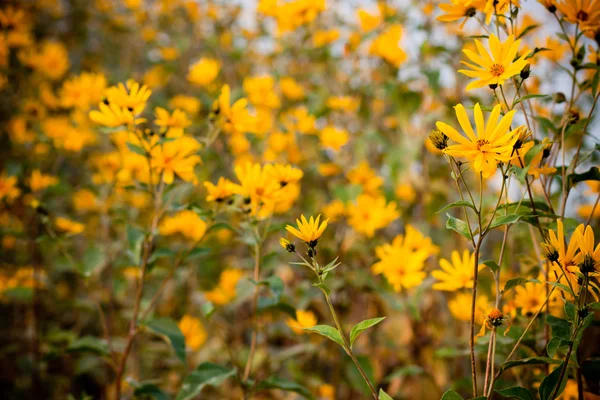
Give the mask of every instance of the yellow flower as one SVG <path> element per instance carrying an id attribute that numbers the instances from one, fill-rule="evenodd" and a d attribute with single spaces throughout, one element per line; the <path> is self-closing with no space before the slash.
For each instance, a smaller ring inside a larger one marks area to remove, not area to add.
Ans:
<path id="1" fill-rule="evenodd" d="M 349 136 L 348 132 L 344 129 L 339 128 L 332 126 L 328 126 L 321 130 L 319 135 L 320 141 L 322 146 L 326 148 L 331 149 L 335 151 L 339 151 L 349 140 Z"/>
<path id="2" fill-rule="evenodd" d="M 382 17 L 378 14 L 376 15 L 370 14 L 367 10 L 363 9 L 359 9 L 357 12 L 357 17 L 359 21 L 359 26 L 361 31 L 365 33 L 369 32 L 373 30 L 379 26 L 382 21 Z"/>
<path id="3" fill-rule="evenodd" d="M 600 242 L 594 249 L 595 243 L 594 231 L 588 224 L 584 230 L 584 225 L 580 224 L 576 229 L 571 240 L 575 239 L 579 247 L 580 253 L 577 259 L 581 272 L 586 273 L 597 272 L 597 267 L 600 267 Z"/>
<path id="4" fill-rule="evenodd" d="M 243 275 L 242 271 L 238 269 L 226 269 L 221 274 L 218 285 L 211 290 L 204 293 L 206 299 L 217 305 L 224 305 L 232 301 L 237 294 L 236 289 L 237 284 Z"/>
<path id="5" fill-rule="evenodd" d="M 377 56 L 382 58 L 396 68 L 406 61 L 407 56 L 403 49 L 400 48 L 399 44 L 402 34 L 402 26 L 398 24 L 390 26 L 381 34 L 375 38 L 371 44 L 369 51 L 369 54 Z"/>
<path id="6" fill-rule="evenodd" d="M 340 200 L 335 200 L 328 204 L 323 207 L 323 214 L 332 222 L 336 221 L 345 215 L 346 211 L 346 207 L 344 203 Z"/>
<path id="7" fill-rule="evenodd" d="M 326 104 L 330 109 L 335 110 L 339 110 L 349 112 L 349 113 L 357 111 L 360 105 L 360 100 L 357 98 L 349 96 L 334 96 L 328 98 Z"/>
<path id="8" fill-rule="evenodd" d="M 134 114 L 130 111 L 122 108 L 115 104 L 106 104 L 102 102 L 98 104 L 99 110 L 94 110 L 90 111 L 89 116 L 92 121 L 100 125 L 108 127 L 118 127 L 122 125 L 127 125 L 139 123 L 144 120 L 134 118 Z"/>
<path id="9" fill-rule="evenodd" d="M 52 186 L 56 185 L 59 181 L 57 177 L 41 173 L 41 171 L 36 169 L 32 171 L 31 175 L 28 182 L 30 189 L 34 192 L 40 191 Z"/>
<path id="10" fill-rule="evenodd" d="M 314 115 L 311 115 L 306 107 L 302 106 L 291 109 L 284 113 L 281 118 L 282 123 L 286 130 L 291 133 L 312 134 L 316 133 L 316 119 Z"/>
<path id="11" fill-rule="evenodd" d="M 262 75 L 264 76 L 248 77 L 244 79 L 243 84 L 244 91 L 248 94 L 248 99 L 251 104 L 259 108 L 276 109 L 280 107 L 280 100 L 278 95 L 274 92 L 275 84 L 274 78 L 268 75 Z"/>
<path id="12" fill-rule="evenodd" d="M 407 230 L 406 235 L 399 235 L 395 237 L 391 244 L 386 244 L 376 247 L 376 254 L 380 261 L 374 264 L 371 269 L 374 274 L 383 274 L 386 279 L 393 288 L 398 292 L 420 285 L 426 277 L 426 273 L 423 270 L 426 261 L 432 254 L 432 247 L 425 242 L 421 245 L 417 247 L 414 246 L 415 241 L 413 237 L 417 232 L 419 237 L 422 234 L 411 226 L 409 231 L 407 225 Z"/>
<path id="13" fill-rule="evenodd" d="M 185 128 L 191 125 L 191 122 L 183 111 L 176 109 L 171 114 L 165 109 L 161 107 L 155 107 L 155 114 L 156 118 L 154 122 L 156 125 L 166 130 L 166 137 L 173 138 L 182 136 Z"/>
<path id="14" fill-rule="evenodd" d="M 573 24 L 579 24 L 579 29 L 583 32 L 592 32 L 597 31 L 600 27 L 600 1 L 596 0 L 564 0 L 556 2 L 556 6 L 561 13 L 563 14 L 566 20 Z"/>
<path id="15" fill-rule="evenodd" d="M 319 30 L 313 33 L 313 45 L 318 48 L 322 47 L 333 42 L 337 40 L 340 36 L 339 30 L 335 29 L 328 30 Z"/>
<path id="16" fill-rule="evenodd" d="M 432 272 L 432 276 L 441 282 L 433 283 L 433 289 L 444 291 L 456 291 L 463 288 L 468 289 L 473 287 L 474 265 L 475 259 L 474 255 L 467 250 L 463 251 L 462 259 L 458 251 L 454 250 L 451 255 L 451 262 L 442 258 L 439 263 L 441 270 L 436 270 Z"/>
<path id="17" fill-rule="evenodd" d="M 207 86 L 215 80 L 219 73 L 221 66 L 220 62 L 214 59 L 202 57 L 197 62 L 190 66 L 188 73 L 187 78 L 189 82 L 198 86 Z"/>
<path id="18" fill-rule="evenodd" d="M 375 231 L 386 227 L 393 221 L 401 215 L 397 210 L 395 201 L 387 203 L 385 197 L 381 195 L 360 194 L 357 198 L 355 203 L 349 205 L 347 209 L 348 218 L 348 222 L 354 230 L 370 238 L 374 236 Z"/>
<path id="19" fill-rule="evenodd" d="M 163 181 L 168 184 L 173 183 L 175 175 L 185 181 L 195 183 L 197 179 L 194 170 L 195 166 L 201 162 L 201 158 L 196 154 L 200 149 L 200 144 L 194 138 L 183 136 L 173 140 L 167 141 L 154 147 L 151 152 L 153 166 L 156 170 L 158 174 L 162 174 Z"/>
<path id="20" fill-rule="evenodd" d="M 396 196 L 397 197 L 402 200 L 408 203 L 412 203 L 416 198 L 417 195 L 412 185 L 408 183 L 402 183 L 397 185 L 394 192 Z"/>
<path id="21" fill-rule="evenodd" d="M 439 16 L 436 19 L 443 22 L 451 22 L 463 19 L 462 23 L 459 25 L 461 30 L 468 19 L 469 18 L 474 17 L 478 9 L 481 9 L 486 0 L 453 0 L 449 3 L 444 3 L 439 5 L 439 8 L 446 13 Z"/>
<path id="22" fill-rule="evenodd" d="M 207 189 L 208 193 L 206 200 L 210 202 L 214 201 L 218 203 L 224 202 L 228 198 L 234 193 L 233 187 L 233 183 L 223 177 L 220 177 L 216 185 L 208 181 L 203 183 L 204 187 Z"/>
<path id="23" fill-rule="evenodd" d="M 283 187 L 291 183 L 298 183 L 303 176 L 303 171 L 290 165 L 276 164 L 267 164 L 266 169 L 267 173 Z"/>
<path id="24" fill-rule="evenodd" d="M 194 242 L 199 242 L 205 235 L 207 228 L 206 222 L 196 213 L 190 210 L 183 210 L 172 216 L 168 216 L 163 219 L 160 224 L 159 229 L 160 234 L 164 236 L 169 236 L 177 234 L 180 234 L 186 238 L 191 240 Z"/>
<path id="25" fill-rule="evenodd" d="M 58 80 L 66 73 L 70 66 L 70 62 L 68 56 L 68 52 L 64 44 L 57 42 L 43 42 L 39 51 L 35 52 L 28 57 L 28 63 L 36 70 L 51 80 Z"/>
<path id="26" fill-rule="evenodd" d="M 300 335 L 305 333 L 304 328 L 314 327 L 317 323 L 317 319 L 314 313 L 310 311 L 298 310 L 296 312 L 296 319 L 290 318 L 286 319 L 286 324 L 293 330 L 296 335 Z"/>
<path id="27" fill-rule="evenodd" d="M 328 223 L 328 219 L 319 224 L 321 216 L 319 214 L 315 220 L 312 215 L 308 220 L 301 214 L 301 220 L 296 219 L 296 222 L 298 229 L 290 225 L 286 225 L 286 230 L 312 247 L 315 247 L 319 238 L 327 227 Z"/>
<path id="28" fill-rule="evenodd" d="M 305 24 L 309 23 L 315 19 L 318 14 L 325 10 L 326 6 L 325 0 L 310 0 L 270 1 L 262 1 L 259 5 L 259 9 L 263 14 L 276 17 L 278 33 L 290 32 Z"/>
<path id="29" fill-rule="evenodd" d="M 284 77 L 280 79 L 279 83 L 281 91 L 285 97 L 291 100 L 301 100 L 305 97 L 305 93 L 304 89 L 294 78 L 290 77 Z"/>
<path id="30" fill-rule="evenodd" d="M 86 225 L 71 220 L 63 217 L 57 217 L 54 219 L 54 223 L 57 229 L 65 233 L 72 234 L 78 234 L 84 231 Z"/>
<path id="31" fill-rule="evenodd" d="M 142 113 L 152 92 L 148 87 L 130 79 L 125 84 L 121 83 L 106 90 L 106 99 L 110 105 L 116 104 L 119 107 L 128 111 L 134 115 L 138 115 Z"/>
<path id="32" fill-rule="evenodd" d="M 241 195 L 244 199 L 245 204 L 249 206 L 253 214 L 258 212 L 260 207 L 272 207 L 277 198 L 281 187 L 280 183 L 273 178 L 270 172 L 270 166 L 268 165 L 263 168 L 260 164 L 247 163 L 242 166 L 236 166 L 234 169 L 235 175 L 240 183 L 232 185 L 234 193 Z"/>
<path id="33" fill-rule="evenodd" d="M 497 36 L 491 34 L 489 39 L 491 54 L 487 51 L 479 40 L 475 39 L 475 43 L 479 54 L 465 48 L 463 52 L 474 64 L 468 62 L 462 61 L 471 70 L 461 69 L 458 72 L 470 77 L 478 79 L 468 84 L 466 91 L 473 89 L 491 85 L 502 85 L 506 80 L 519 73 L 529 62 L 526 58 L 530 52 L 528 50 L 516 60 L 515 59 L 520 46 L 521 40 L 515 40 L 514 36 L 510 35 L 505 42 L 501 43 Z"/>
<path id="34" fill-rule="evenodd" d="M 467 136 L 467 139 L 446 123 L 438 121 L 435 126 L 451 139 L 459 143 L 448 147 L 443 151 L 454 157 L 463 157 L 473 162 L 473 167 L 476 172 L 482 174 L 484 178 L 490 177 L 496 170 L 498 162 L 506 162 L 512 158 L 513 146 L 517 140 L 519 127 L 509 132 L 510 126 L 516 110 L 509 111 L 498 123 L 502 105 L 495 105 L 486 125 L 484 127 L 484 116 L 478 102 L 474 109 L 476 132 L 474 131 L 465 109 L 461 103 L 454 107 L 460 125 Z"/>
<path id="35" fill-rule="evenodd" d="M 203 104 L 196 98 L 191 96 L 181 95 L 177 95 L 172 97 L 168 104 L 172 108 L 177 108 L 183 110 L 192 116 L 198 114 Z"/>
<path id="36" fill-rule="evenodd" d="M 101 101 L 107 84 L 106 78 L 103 74 L 89 73 L 85 72 L 64 82 L 60 94 L 60 101 L 63 107 L 69 108 L 74 107 L 84 110 L 88 110 L 93 105 Z"/>
<path id="37" fill-rule="evenodd" d="M 184 315 L 178 324 L 179 328 L 185 339 L 186 346 L 194 350 L 198 350 L 206 340 L 207 334 L 202 325 L 200 319 L 189 315 Z"/>
<path id="38" fill-rule="evenodd" d="M 515 289 L 514 304 L 516 308 L 520 308 L 522 316 L 530 316 L 536 313 L 544 303 L 547 296 L 546 287 L 544 283 L 528 282 L 523 286 L 517 286 Z M 548 302 L 550 309 L 553 314 L 560 310 L 564 305 L 557 290 L 551 296 Z M 542 275 L 537 279 L 544 282 Z"/>
<path id="39" fill-rule="evenodd" d="M 321 163 L 323 164 L 319 164 L 318 169 L 319 174 L 326 177 L 333 176 L 340 174 L 342 171 L 340 167 L 334 163 Z"/>
<path id="40" fill-rule="evenodd" d="M 10 202 L 16 198 L 20 195 L 20 191 L 17 186 L 18 180 L 17 176 L 8 176 L 6 172 L 3 172 L 0 176 L 0 200 L 6 199 L 6 201 Z"/>
<path id="41" fill-rule="evenodd" d="M 220 127 L 227 133 L 231 134 L 248 132 L 252 131 L 254 123 L 252 116 L 249 113 L 247 109 L 248 100 L 244 98 L 239 99 L 232 105 L 230 105 L 230 89 L 229 85 L 224 85 L 222 89 L 219 97 L 213 104 L 211 112 Z"/>
<path id="42" fill-rule="evenodd" d="M 98 202 L 96 195 L 90 190 L 86 189 L 81 189 L 74 193 L 72 199 L 73 203 L 73 207 L 78 211 L 83 211 L 81 212 L 90 211 L 96 211 L 99 207 L 97 202 Z"/>
<path id="43" fill-rule="evenodd" d="M 383 185 L 384 179 L 376 175 L 375 171 L 371 168 L 366 160 L 363 160 L 359 165 L 349 171 L 346 175 L 349 181 L 353 184 L 362 186 L 364 193 L 371 194 L 376 194 L 380 186 Z"/>
<path id="44" fill-rule="evenodd" d="M 472 296 L 470 293 L 458 292 L 455 297 L 448 302 L 448 306 L 452 316 L 458 320 L 466 322 L 470 321 L 471 311 Z M 486 313 L 489 307 L 489 301 L 487 295 L 478 295 L 476 300 L 475 309 L 475 324 L 483 324 Z"/>

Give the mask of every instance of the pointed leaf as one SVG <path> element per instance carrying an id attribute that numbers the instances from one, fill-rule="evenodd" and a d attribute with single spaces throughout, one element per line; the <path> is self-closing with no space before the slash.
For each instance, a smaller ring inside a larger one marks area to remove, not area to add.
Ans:
<path id="1" fill-rule="evenodd" d="M 389 395 L 382 389 L 380 389 L 378 396 L 379 396 L 379 400 L 393 400 L 393 398 Z"/>
<path id="2" fill-rule="evenodd" d="M 514 386 L 508 388 L 496 390 L 494 391 L 505 397 L 512 398 L 516 398 L 522 400 L 535 400 L 533 394 L 528 390 L 522 387 L 518 386 Z"/>
<path id="3" fill-rule="evenodd" d="M 447 390 L 442 396 L 440 400 L 464 400 L 464 398 L 452 389 Z"/>
<path id="4" fill-rule="evenodd" d="M 475 206 L 470 202 L 468 201 L 461 200 L 449 204 L 444 207 L 436 212 L 436 214 L 451 208 L 456 207 L 468 207 L 474 210 L 476 210 Z"/>
<path id="5" fill-rule="evenodd" d="M 446 228 L 453 230 L 469 240 L 472 240 L 472 236 L 471 236 L 468 224 L 466 222 L 459 219 L 451 216 L 450 214 L 446 214 L 448 218 L 446 224 Z"/>
<path id="6" fill-rule="evenodd" d="M 216 364 L 206 362 L 201 364 L 185 378 L 181 388 L 176 397 L 176 400 L 189 400 L 195 398 L 202 390 L 206 386 L 218 386 L 224 382 L 228 378 L 236 374 L 236 368 L 229 368 Z"/>
<path id="7" fill-rule="evenodd" d="M 326 337 L 344 347 L 344 343 L 340 333 L 337 329 L 331 326 L 325 325 L 317 325 L 312 327 L 304 328 L 305 331 L 314 332 Z"/>
<path id="8" fill-rule="evenodd" d="M 371 327 L 377 324 L 385 319 L 385 317 L 380 317 L 378 318 L 368 319 L 360 322 L 355 325 L 352 329 L 350 333 L 350 346 L 352 347 L 353 343 L 362 332 Z"/>
<path id="9" fill-rule="evenodd" d="M 145 323 L 146 327 L 156 334 L 160 336 L 171 345 L 174 350 L 177 357 L 186 365 L 185 339 L 176 322 L 170 318 L 156 318 Z"/>
<path id="10" fill-rule="evenodd" d="M 305 387 L 295 382 L 281 378 L 277 377 L 270 377 L 263 381 L 259 382 L 256 388 L 257 391 L 264 390 L 273 389 L 277 389 L 282 390 L 288 392 L 294 392 L 299 394 L 306 398 L 313 398 L 309 390 Z"/>

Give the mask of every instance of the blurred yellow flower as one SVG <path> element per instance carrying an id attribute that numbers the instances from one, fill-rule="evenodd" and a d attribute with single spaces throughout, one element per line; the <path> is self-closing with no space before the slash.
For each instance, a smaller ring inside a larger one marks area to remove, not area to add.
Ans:
<path id="1" fill-rule="evenodd" d="M 191 96 L 181 95 L 173 96 L 169 102 L 169 107 L 177 109 L 181 109 L 193 116 L 197 114 L 201 110 L 202 104 L 197 98 Z"/>
<path id="2" fill-rule="evenodd" d="M 223 177 L 220 177 L 216 185 L 208 181 L 202 183 L 208 192 L 208 194 L 205 200 L 210 202 L 214 201 L 218 203 L 222 203 L 231 196 L 234 192 L 233 184 L 234 183 Z"/>
<path id="3" fill-rule="evenodd" d="M 466 322 L 470 321 L 471 314 L 472 294 L 465 292 L 458 292 L 453 299 L 448 301 L 448 307 L 453 317 L 460 321 Z M 475 323 L 479 325 L 483 324 L 487 311 L 489 308 L 490 303 L 487 296 L 484 294 L 479 296 L 478 294 L 475 305 Z"/>
<path id="4" fill-rule="evenodd" d="M 340 36 L 339 30 L 335 29 L 328 30 L 319 30 L 313 33 L 313 45 L 318 48 L 323 47 L 337 40 Z"/>
<path id="5" fill-rule="evenodd" d="M 20 194 L 20 190 L 17 186 L 18 182 L 18 177 L 14 176 L 8 176 L 5 170 L 0 176 L 0 200 L 5 200 L 9 202 L 17 198 Z"/>
<path id="6" fill-rule="evenodd" d="M 169 236 L 179 234 L 186 238 L 191 240 L 194 242 L 199 242 L 205 235 L 207 228 L 207 224 L 196 212 L 189 210 L 183 210 L 172 216 L 167 216 L 163 218 L 159 226 L 159 231 L 162 236 Z"/>
<path id="7" fill-rule="evenodd" d="M 54 224 L 56 228 L 60 231 L 64 233 L 71 234 L 78 234 L 84 231 L 85 225 L 81 223 L 62 217 L 56 217 L 54 220 Z"/>
<path id="8" fill-rule="evenodd" d="M 172 184 L 176 175 L 181 179 L 185 181 L 195 183 L 197 180 L 194 169 L 201 162 L 201 158 L 196 154 L 201 148 L 200 143 L 196 140 L 190 137 L 183 136 L 174 140 L 168 141 L 155 146 L 152 150 L 151 155 L 153 166 L 158 174 L 162 174 L 163 181 L 168 184 Z"/>
<path id="9" fill-rule="evenodd" d="M 202 325 L 201 321 L 197 318 L 190 315 L 184 315 L 179 322 L 178 326 L 185 339 L 186 346 L 195 351 L 199 349 L 203 345 L 207 338 L 207 334 Z"/>
<path id="10" fill-rule="evenodd" d="M 387 203 L 385 197 L 381 195 L 360 194 L 357 198 L 355 203 L 349 204 L 347 208 L 348 222 L 352 227 L 356 231 L 363 234 L 369 238 L 373 237 L 376 231 L 386 227 L 393 221 L 401 215 L 397 210 L 395 201 Z"/>
<path id="11" fill-rule="evenodd" d="M 204 293 L 206 299 L 217 305 L 224 305 L 232 301 L 236 295 L 236 285 L 243 275 L 242 271 L 238 269 L 226 269 L 221 274 L 218 285 L 211 290 Z"/>
<path id="12" fill-rule="evenodd" d="M 304 89 L 294 78 L 290 77 L 284 77 L 280 79 L 279 84 L 281 91 L 284 96 L 290 100 L 301 100 L 305 97 L 305 93 Z"/>
<path id="13" fill-rule="evenodd" d="M 377 176 L 375 171 L 371 168 L 366 160 L 362 160 L 360 164 L 352 169 L 345 174 L 351 184 L 359 185 L 363 187 L 363 192 L 369 194 L 377 194 L 377 190 L 382 186 L 384 181 L 382 177 Z"/>
<path id="14" fill-rule="evenodd" d="M 59 178 L 51 175 L 43 174 L 40 170 L 36 169 L 37 170 L 33 170 L 28 181 L 28 184 L 32 192 L 37 192 L 45 189 L 51 186 L 58 184 Z"/>
<path id="15" fill-rule="evenodd" d="M 300 335 L 305 333 L 304 328 L 314 327 L 317 323 L 317 319 L 315 315 L 312 311 L 306 310 L 296 310 L 296 319 L 292 318 L 288 318 L 285 323 L 291 328 L 296 335 Z"/>
<path id="16" fill-rule="evenodd" d="M 328 98 L 326 104 L 330 109 L 335 110 L 345 111 L 350 113 L 357 111 L 360 105 L 360 100 L 357 98 L 349 96 L 333 96 Z"/>
<path id="17" fill-rule="evenodd" d="M 460 289 L 469 289 L 473 287 L 474 267 L 475 259 L 474 254 L 467 250 L 464 250 L 462 257 L 458 251 L 454 250 L 451 255 L 451 261 L 443 258 L 438 262 L 442 270 L 433 270 L 431 275 L 440 282 L 433 283 L 433 289 L 444 291 L 456 291 Z M 483 267 L 480 264 L 478 268 Z"/>
<path id="18" fill-rule="evenodd" d="M 176 109 L 171 113 L 170 113 L 165 109 L 161 107 L 155 107 L 155 114 L 156 118 L 154 122 L 156 125 L 164 129 L 167 137 L 174 138 L 182 136 L 185 128 L 191 125 L 191 122 L 183 111 Z"/>
<path id="19" fill-rule="evenodd" d="M 320 131 L 319 136 L 321 144 L 324 148 L 329 149 L 336 151 L 340 151 L 341 147 L 348 143 L 349 138 L 349 134 L 345 129 L 339 128 L 332 126 L 328 126 Z"/>
<path id="20" fill-rule="evenodd" d="M 208 85 L 214 81 L 218 75 L 221 67 L 221 63 L 217 60 L 203 57 L 196 62 L 190 66 L 187 77 L 187 80 L 191 83 L 198 86 L 204 87 Z"/>
<path id="21" fill-rule="evenodd" d="M 323 214 L 332 222 L 337 221 L 345 215 L 346 211 L 346 207 L 344 203 L 340 200 L 334 200 L 323 207 Z"/>
<path id="22" fill-rule="evenodd" d="M 406 54 L 399 44 L 402 34 L 402 26 L 398 24 L 394 24 L 389 26 L 385 31 L 374 39 L 369 49 L 369 54 L 380 57 L 395 67 L 398 67 L 408 59 Z"/>
<path id="23" fill-rule="evenodd" d="M 422 234 L 412 227 L 408 231 L 408 225 L 406 235 L 397 235 L 393 240 L 391 244 L 386 244 L 376 247 L 375 251 L 379 261 L 370 268 L 374 274 L 383 274 L 386 279 L 393 288 L 397 292 L 417 286 L 426 278 L 426 274 L 423 270 L 426 261 L 432 254 L 430 246 L 425 245 L 415 248 L 413 236 L 417 231 L 420 236 Z"/>
<path id="24" fill-rule="evenodd" d="M 359 23 L 360 30 L 365 33 L 367 33 L 373 30 L 379 26 L 382 21 L 382 17 L 378 14 L 376 15 L 370 14 L 367 10 L 363 9 L 359 9 L 357 12 L 357 16 Z"/>

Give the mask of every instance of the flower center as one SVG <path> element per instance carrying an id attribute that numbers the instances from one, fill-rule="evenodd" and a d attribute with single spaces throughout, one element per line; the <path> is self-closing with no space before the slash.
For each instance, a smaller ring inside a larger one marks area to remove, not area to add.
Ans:
<path id="1" fill-rule="evenodd" d="M 481 146 L 482 147 L 489 144 L 489 141 L 484 139 L 481 139 L 477 141 L 477 149 L 480 150 L 481 150 Z"/>
<path id="2" fill-rule="evenodd" d="M 491 74 L 494 76 L 498 77 L 504 73 L 505 69 L 503 65 L 497 64 L 493 64 L 490 69 Z"/>
<path id="3" fill-rule="evenodd" d="M 577 18 L 578 20 L 583 22 L 587 21 L 589 17 L 588 13 L 582 10 L 580 10 L 577 14 Z"/>

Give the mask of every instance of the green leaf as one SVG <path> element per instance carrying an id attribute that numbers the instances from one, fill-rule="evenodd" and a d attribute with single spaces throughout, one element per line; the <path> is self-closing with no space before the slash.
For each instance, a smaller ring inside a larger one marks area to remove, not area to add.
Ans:
<path id="1" fill-rule="evenodd" d="M 329 272 L 333 270 L 342 263 L 336 263 L 337 259 L 338 261 L 339 256 L 322 268 L 322 272 L 325 273 Z"/>
<path id="2" fill-rule="evenodd" d="M 139 265 L 141 260 L 141 252 L 142 246 L 145 236 L 144 232 L 140 229 L 132 225 L 127 225 L 126 230 L 126 234 L 128 245 L 128 250 L 127 252 L 132 261 L 135 265 Z"/>
<path id="3" fill-rule="evenodd" d="M 448 221 L 447 219 L 446 226 L 447 229 L 453 230 L 469 240 L 472 240 L 472 236 L 471 236 L 468 224 L 466 222 L 454 217 L 447 213 Z"/>
<path id="4" fill-rule="evenodd" d="M 561 347 L 570 345 L 571 344 L 571 340 L 565 340 L 557 336 L 553 336 L 548 342 L 546 349 L 548 356 L 552 358 L 556 355 L 556 353 Z"/>
<path id="5" fill-rule="evenodd" d="M 299 394 L 306 398 L 313 398 L 309 390 L 305 387 L 295 382 L 281 378 L 277 377 L 270 377 L 263 381 L 259 382 L 256 388 L 257 391 L 273 389 L 277 389 L 282 390 L 288 392 L 294 392 Z"/>
<path id="6" fill-rule="evenodd" d="M 538 391 L 540 396 L 540 400 L 549 400 L 551 397 L 558 383 L 559 376 L 561 371 L 563 367 L 563 362 L 558 367 L 547 376 L 543 380 Z M 563 378 L 558 391 L 555 397 L 557 397 L 561 394 L 565 387 L 567 382 L 566 376 Z"/>
<path id="7" fill-rule="evenodd" d="M 213 314 L 216 309 L 215 305 L 212 302 L 208 301 L 204 303 L 203 303 L 201 307 L 201 310 L 204 317 L 208 319 Z"/>
<path id="8" fill-rule="evenodd" d="M 509 388 L 494 390 L 496 392 L 505 397 L 512 398 L 516 398 L 522 400 L 535 400 L 533 394 L 528 390 L 522 387 L 518 386 L 509 387 Z"/>
<path id="9" fill-rule="evenodd" d="M 569 302 L 566 302 L 564 307 L 565 315 L 569 321 L 573 322 L 575 319 L 576 309 L 574 304 Z"/>
<path id="10" fill-rule="evenodd" d="M 331 326 L 325 325 L 317 325 L 312 327 L 304 328 L 303 329 L 310 332 L 314 332 L 326 337 L 335 342 L 344 348 L 344 343 L 340 333 L 337 329 Z"/>
<path id="11" fill-rule="evenodd" d="M 236 368 L 229 368 L 216 364 L 206 362 L 201 364 L 185 378 L 181 388 L 176 397 L 176 400 L 190 400 L 197 396 L 205 386 L 218 386 L 224 382 L 228 378 L 236 374 Z"/>
<path id="12" fill-rule="evenodd" d="M 491 260 L 487 260 L 482 263 L 486 266 L 494 273 L 498 272 L 500 269 L 500 267 L 495 261 Z"/>
<path id="13" fill-rule="evenodd" d="M 380 400 L 393 400 L 393 398 L 389 395 L 382 389 L 381 388 L 378 395 Z"/>
<path id="14" fill-rule="evenodd" d="M 385 317 L 381 317 L 377 318 L 369 319 L 359 322 L 351 329 L 350 336 L 350 346 L 352 347 L 354 342 L 361 333 L 371 327 L 377 324 L 385 319 Z"/>
<path id="15" fill-rule="evenodd" d="M 495 228 L 503 225 L 516 223 L 522 216 L 518 214 L 507 214 L 509 215 L 504 215 L 498 216 L 493 220 L 489 228 L 489 229 L 493 229 Z"/>
<path id="16" fill-rule="evenodd" d="M 331 290 L 326 284 L 322 283 L 315 283 L 311 285 L 318 288 L 319 288 L 326 294 L 324 295 L 329 295 L 331 292 Z"/>
<path id="17" fill-rule="evenodd" d="M 208 254 L 212 251 L 211 250 L 210 248 L 202 247 L 196 247 L 191 251 L 187 257 L 188 260 L 196 258 L 206 254 Z"/>
<path id="18" fill-rule="evenodd" d="M 519 34 L 517 38 L 518 39 L 522 38 L 524 36 L 529 32 L 532 31 L 540 26 L 540 24 L 534 24 L 528 26 L 521 32 Z"/>
<path id="19" fill-rule="evenodd" d="M 141 155 L 145 157 L 146 155 L 146 154 L 145 150 L 141 147 L 137 145 L 135 145 L 129 142 L 126 143 L 128 149 L 134 153 Z"/>
<path id="20" fill-rule="evenodd" d="M 592 89 L 592 96 L 594 97 L 597 95 L 598 89 L 600 86 L 600 69 L 598 69 L 594 75 L 592 79 L 591 87 Z"/>
<path id="21" fill-rule="evenodd" d="M 71 342 L 67 348 L 67 352 L 90 352 L 98 355 L 107 356 L 110 354 L 108 345 L 105 340 L 92 336 L 83 336 L 85 337 L 78 338 Z"/>
<path id="22" fill-rule="evenodd" d="M 563 319 L 556 317 L 552 315 L 546 315 L 546 321 L 550 326 L 552 330 L 552 334 L 554 337 L 558 337 L 564 340 L 569 340 L 571 332 L 571 326 L 569 322 Z"/>
<path id="23" fill-rule="evenodd" d="M 138 397 L 151 398 L 157 400 L 168 400 L 171 398 L 157 386 L 151 383 L 141 383 L 135 388 L 134 393 L 134 397 Z"/>
<path id="24" fill-rule="evenodd" d="M 440 400 L 464 400 L 464 398 L 452 389 L 447 390 L 442 396 Z"/>
<path id="25" fill-rule="evenodd" d="M 387 376 L 383 381 L 388 382 L 394 379 L 399 377 L 410 376 L 415 376 L 420 375 L 424 372 L 423 368 L 417 365 L 407 365 L 409 366 L 402 367 L 396 370 Z"/>
<path id="26" fill-rule="evenodd" d="M 600 181 L 600 168 L 595 166 L 590 168 L 589 170 L 583 173 L 578 174 L 574 173 L 568 176 L 568 180 L 571 185 L 575 185 L 577 183 L 583 181 Z"/>
<path id="27" fill-rule="evenodd" d="M 561 363 L 557 360 L 546 357 L 531 357 L 525 359 L 508 361 L 504 363 L 500 366 L 499 372 L 501 373 L 507 370 L 518 366 L 527 365 L 553 364 Z"/>
<path id="28" fill-rule="evenodd" d="M 476 210 L 475 206 L 470 202 L 462 200 L 461 200 L 449 204 L 444 207 L 436 212 L 436 214 L 451 208 L 456 207 L 468 207 L 474 210 Z"/>
<path id="29" fill-rule="evenodd" d="M 185 339 L 176 322 L 170 318 L 164 318 L 158 318 L 149 320 L 145 324 L 146 327 L 156 334 L 160 336 L 171 345 L 174 350 L 177 357 L 187 366 L 186 358 L 185 343 Z"/>
<path id="30" fill-rule="evenodd" d="M 508 280 L 505 284 L 503 291 L 502 290 L 503 294 L 517 286 L 519 286 L 526 285 L 524 284 L 528 282 L 525 278 L 517 277 L 518 278 L 513 278 Z"/>
<path id="31" fill-rule="evenodd" d="M 106 251 L 101 247 L 92 243 L 89 247 L 87 247 L 83 256 L 82 262 L 79 267 L 79 273 L 84 277 L 89 277 L 92 275 L 93 271 L 105 264 L 106 258 Z"/>

